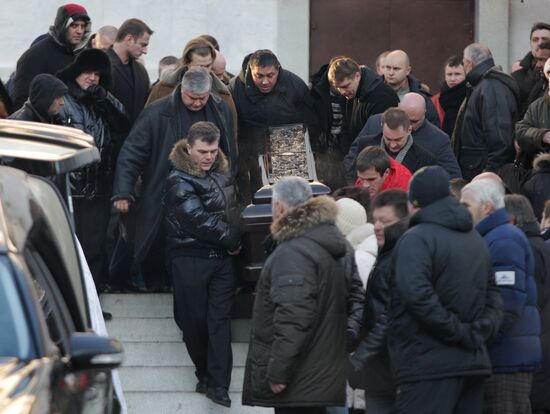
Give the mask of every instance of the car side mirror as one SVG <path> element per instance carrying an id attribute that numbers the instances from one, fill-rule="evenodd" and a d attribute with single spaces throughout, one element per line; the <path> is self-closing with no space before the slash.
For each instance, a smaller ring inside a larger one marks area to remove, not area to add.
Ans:
<path id="1" fill-rule="evenodd" d="M 103 336 L 99 336 L 94 333 L 88 333 L 76 332 L 71 335 L 71 355 L 70 359 L 71 365 L 75 370 L 92 369 L 112 369 L 117 367 L 122 363 L 123 357 L 123 351 L 121 343 L 118 340 Z"/>

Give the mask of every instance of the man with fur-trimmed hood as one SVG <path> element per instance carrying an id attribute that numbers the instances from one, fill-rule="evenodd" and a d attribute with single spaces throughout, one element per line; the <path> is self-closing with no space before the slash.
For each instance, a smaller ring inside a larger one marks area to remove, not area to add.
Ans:
<path id="1" fill-rule="evenodd" d="M 77 54 L 84 49 L 91 32 L 91 20 L 85 8 L 77 4 L 66 4 L 58 8 L 54 24 L 50 28 L 47 37 L 30 48 L 18 59 L 13 94 L 14 109 L 19 109 L 29 96 L 29 86 L 34 77 L 41 73 L 54 74 L 71 63 Z"/>
<path id="2" fill-rule="evenodd" d="M 533 175 L 523 184 L 521 192 L 528 198 L 532 205 L 535 214 L 538 220 L 541 220 L 544 209 L 545 202 L 550 199 L 550 152 L 538 154 L 533 163 Z"/>
<path id="3" fill-rule="evenodd" d="M 297 177 L 286 177 L 274 184 L 272 200 L 273 221 L 270 232 L 278 245 L 266 261 L 258 282 L 251 329 L 251 337 L 246 365 L 243 388 L 243 404 L 275 407 L 275 413 L 291 412 L 302 413 L 324 413 L 327 406 L 342 406 L 345 402 L 346 324 L 346 287 L 344 259 L 346 252 L 346 241 L 336 226 L 337 204 L 331 199 L 324 196 L 313 198 L 310 186 L 305 179 Z"/>
<path id="4" fill-rule="evenodd" d="M 188 352 L 195 366 L 197 379 L 196 392 L 205 394 L 216 403 L 230 407 L 231 401 L 228 395 L 232 367 L 231 330 L 230 318 L 234 288 L 231 256 L 239 253 L 240 245 L 235 216 L 235 200 L 228 160 L 219 147 L 220 131 L 213 123 L 202 121 L 192 125 L 185 139 L 178 141 L 169 155 L 174 169 L 169 176 L 163 201 L 166 220 L 167 256 L 174 285 L 175 320 L 182 330 Z"/>

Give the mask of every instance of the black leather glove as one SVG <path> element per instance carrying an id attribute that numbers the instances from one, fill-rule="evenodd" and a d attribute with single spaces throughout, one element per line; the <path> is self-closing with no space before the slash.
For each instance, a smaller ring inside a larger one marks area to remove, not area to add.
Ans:
<path id="1" fill-rule="evenodd" d="M 99 85 L 92 85 L 86 90 L 87 92 L 92 98 L 96 102 L 105 100 L 107 97 L 107 91 L 102 86 L 98 84 Z"/>

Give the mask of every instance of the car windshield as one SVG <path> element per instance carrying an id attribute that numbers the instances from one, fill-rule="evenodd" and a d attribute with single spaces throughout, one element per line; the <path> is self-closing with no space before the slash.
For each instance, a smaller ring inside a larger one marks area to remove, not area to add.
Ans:
<path id="1" fill-rule="evenodd" d="M 30 358 L 32 349 L 31 338 L 23 307 L 10 270 L 4 261 L 0 261 L 0 360 L 6 357 L 15 357 L 19 359 L 25 360 Z"/>

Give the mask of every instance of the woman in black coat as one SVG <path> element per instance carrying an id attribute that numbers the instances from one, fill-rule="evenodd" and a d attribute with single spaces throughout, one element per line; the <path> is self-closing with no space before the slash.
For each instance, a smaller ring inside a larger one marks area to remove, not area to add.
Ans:
<path id="1" fill-rule="evenodd" d="M 73 174 L 71 178 L 71 186 L 76 233 L 81 243 L 93 277 L 96 284 L 99 288 L 107 281 L 107 255 L 105 249 L 105 243 L 110 210 L 110 202 L 116 158 L 116 132 L 127 133 L 129 124 L 124 108 L 108 91 L 111 86 L 111 67 L 108 57 L 103 51 L 96 49 L 88 49 L 79 54 L 75 61 L 56 75 L 67 84 L 68 92 L 65 96 L 65 104 L 59 114 L 62 124 L 80 129 L 92 136 L 101 158 L 99 162 L 87 166 Z"/>

